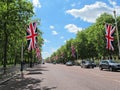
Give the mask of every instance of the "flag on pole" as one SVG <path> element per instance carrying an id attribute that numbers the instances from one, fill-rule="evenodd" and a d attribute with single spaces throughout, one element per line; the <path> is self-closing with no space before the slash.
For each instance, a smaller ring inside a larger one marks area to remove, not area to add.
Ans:
<path id="1" fill-rule="evenodd" d="M 33 49 L 31 50 L 35 49 L 36 39 L 37 41 L 37 35 L 38 35 L 36 31 L 37 30 L 37 26 L 35 21 L 34 23 L 30 23 L 29 27 L 27 29 L 27 33 L 26 31 L 27 35 L 26 37 L 28 41 L 28 50 L 30 50 Z"/>
<path id="2" fill-rule="evenodd" d="M 36 56 L 39 60 L 41 57 L 41 53 L 39 47 L 36 47 Z"/>
<path id="3" fill-rule="evenodd" d="M 114 46 L 113 48 L 112 42 L 114 41 L 113 33 L 114 35 L 115 28 L 116 27 L 114 27 L 110 24 L 105 24 L 106 33 L 105 36 L 107 41 L 106 48 L 110 50 L 114 50 Z"/>
<path id="4" fill-rule="evenodd" d="M 74 46 L 71 46 L 72 56 L 75 57 L 75 50 Z"/>
<path id="5" fill-rule="evenodd" d="M 61 58 L 64 58 L 64 54 L 65 53 L 61 52 Z"/>

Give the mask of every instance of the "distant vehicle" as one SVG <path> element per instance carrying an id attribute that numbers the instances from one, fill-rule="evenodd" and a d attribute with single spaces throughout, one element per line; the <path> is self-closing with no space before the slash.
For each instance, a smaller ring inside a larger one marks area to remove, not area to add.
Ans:
<path id="1" fill-rule="evenodd" d="M 111 71 L 113 71 L 120 70 L 120 63 L 118 63 L 113 60 L 101 60 L 99 64 L 99 68 L 100 70 L 107 69 Z"/>
<path id="2" fill-rule="evenodd" d="M 67 62 L 66 63 L 67 66 L 72 66 L 73 64 L 73 62 L 71 61 L 69 61 Z"/>
<path id="3" fill-rule="evenodd" d="M 53 62 L 53 64 L 56 64 L 56 62 Z"/>
<path id="4" fill-rule="evenodd" d="M 45 64 L 45 62 L 43 58 L 41 63 L 44 64 Z"/>
<path id="5" fill-rule="evenodd" d="M 96 67 L 96 64 L 93 62 L 89 60 L 82 60 L 81 64 L 81 68 L 92 68 Z"/>

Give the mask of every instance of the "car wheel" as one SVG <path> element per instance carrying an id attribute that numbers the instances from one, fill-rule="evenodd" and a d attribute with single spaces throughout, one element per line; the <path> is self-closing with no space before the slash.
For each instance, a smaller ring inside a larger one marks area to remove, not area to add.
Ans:
<path id="1" fill-rule="evenodd" d="M 101 67 L 98 68 L 101 70 L 103 70 L 103 68 Z"/>
<path id="2" fill-rule="evenodd" d="M 108 68 L 110 69 L 108 70 L 113 71 L 113 68 L 111 67 Z"/>
<path id="3" fill-rule="evenodd" d="M 90 68 L 95 68 L 92 66 L 90 66 Z"/>

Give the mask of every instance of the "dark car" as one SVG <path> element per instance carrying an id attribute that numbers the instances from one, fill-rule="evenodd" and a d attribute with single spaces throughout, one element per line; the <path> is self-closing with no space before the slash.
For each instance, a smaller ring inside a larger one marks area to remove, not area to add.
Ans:
<path id="1" fill-rule="evenodd" d="M 67 62 L 66 63 L 67 66 L 72 66 L 73 64 L 73 62 L 71 61 L 69 61 Z"/>
<path id="2" fill-rule="evenodd" d="M 118 63 L 113 60 L 101 60 L 99 64 L 99 66 L 100 70 L 107 69 L 111 71 L 113 71 L 120 70 L 120 63 Z"/>
<path id="3" fill-rule="evenodd" d="M 96 67 L 96 65 L 93 61 L 87 60 L 83 60 L 81 63 L 81 68 L 92 68 Z"/>

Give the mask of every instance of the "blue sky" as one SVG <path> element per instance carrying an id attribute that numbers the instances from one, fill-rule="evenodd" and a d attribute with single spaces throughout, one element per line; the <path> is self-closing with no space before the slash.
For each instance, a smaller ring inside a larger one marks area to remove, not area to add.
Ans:
<path id="1" fill-rule="evenodd" d="M 119 16 L 120 14 L 120 0 L 31 0 L 32 4 L 33 2 L 34 8 L 35 16 L 33 17 L 41 19 L 41 23 L 38 27 L 43 33 L 42 38 L 43 36 L 44 41 L 44 45 L 42 47 L 42 57 L 44 58 L 48 57 L 59 48 L 66 43 L 66 41 L 72 38 L 75 38 L 77 32 L 89 27 L 91 24 L 95 23 L 96 18 L 98 18 L 103 12 L 109 13 L 113 15 L 113 10 L 116 10 L 117 15 Z"/>

